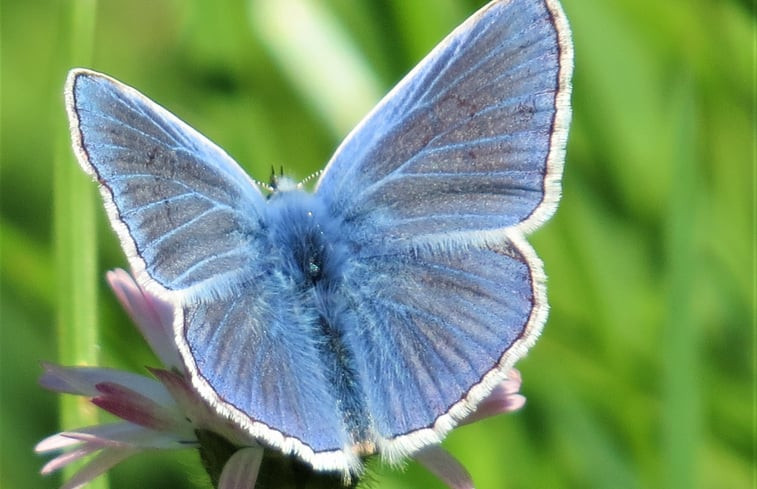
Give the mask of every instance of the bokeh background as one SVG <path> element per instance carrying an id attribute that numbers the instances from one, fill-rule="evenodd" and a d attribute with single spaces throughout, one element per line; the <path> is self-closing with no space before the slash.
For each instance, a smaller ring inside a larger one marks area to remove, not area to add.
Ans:
<path id="1" fill-rule="evenodd" d="M 574 115 L 567 155 L 563 200 L 555 218 L 531 237 L 548 270 L 551 315 L 541 339 L 521 366 L 528 403 L 522 411 L 455 430 L 444 445 L 468 467 L 479 489 L 589 487 L 746 488 L 754 485 L 755 226 L 755 17 L 751 1 L 564 0 L 575 41 Z M 300 179 L 321 168 L 341 139 L 369 108 L 442 37 L 485 2 L 469 0 L 379 0 L 121 1 L 1 1 L 0 230 L 0 488 L 57 488 L 60 478 L 38 476 L 43 460 L 31 453 L 35 442 L 59 429 L 60 399 L 37 386 L 41 360 L 75 363 L 97 356 L 97 364 L 140 371 L 156 362 L 105 286 L 105 270 L 127 266 L 90 183 L 80 173 L 70 153 L 62 93 L 66 71 L 84 64 L 138 88 L 221 145 L 257 179 L 267 180 L 273 165 Z M 194 452 L 139 455 L 110 472 L 110 488 L 209 488 Z M 443 488 L 442 484 L 412 462 L 404 472 L 378 466 L 372 480 L 375 488 Z M 93 414 L 74 404 L 83 417 Z"/>

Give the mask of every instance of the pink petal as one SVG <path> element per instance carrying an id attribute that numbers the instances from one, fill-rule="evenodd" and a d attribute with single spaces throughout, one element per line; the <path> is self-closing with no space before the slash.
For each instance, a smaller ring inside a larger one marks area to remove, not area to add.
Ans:
<path id="1" fill-rule="evenodd" d="M 256 440 L 240 429 L 232 422 L 226 418 L 219 416 L 198 394 L 183 375 L 178 373 L 161 369 L 149 369 L 152 374 L 162 383 L 176 401 L 183 413 L 191 422 L 194 427 L 212 431 L 222 436 L 235 444 L 243 446 L 257 445 Z"/>
<path id="2" fill-rule="evenodd" d="M 54 458 L 45 464 L 41 470 L 40 469 L 41 474 L 46 475 L 58 470 L 90 454 L 99 449 L 99 447 L 84 445 L 84 446 L 62 454 Z"/>
<path id="3" fill-rule="evenodd" d="M 183 413 L 185 417 L 189 418 L 192 423 L 203 428 L 210 428 L 207 426 L 203 426 L 202 421 L 206 418 L 217 418 L 216 412 L 210 412 L 205 402 L 191 386 L 186 378 L 181 374 L 163 369 L 147 368 L 168 391 Z"/>
<path id="4" fill-rule="evenodd" d="M 473 423 L 482 419 L 493 416 L 518 410 L 525 404 L 526 398 L 522 395 L 518 393 L 521 385 L 521 379 L 519 371 L 512 369 L 508 374 L 508 378 L 495 387 L 489 395 L 477 406 L 476 410 L 467 416 L 461 421 L 461 425 Z"/>
<path id="5" fill-rule="evenodd" d="M 263 448 L 249 447 L 238 450 L 234 453 L 227 462 L 223 469 L 219 480 L 218 489 L 254 489 L 259 470 L 263 457 Z"/>
<path id="6" fill-rule="evenodd" d="M 163 369 L 149 368 L 148 369 L 166 389 L 179 406 L 184 409 L 196 405 L 199 396 L 184 376 L 176 372 Z"/>
<path id="7" fill-rule="evenodd" d="M 78 489 L 127 458 L 140 451 L 137 449 L 125 449 L 107 448 L 102 451 L 75 473 L 73 477 L 63 485 L 60 489 Z"/>
<path id="8" fill-rule="evenodd" d="M 92 403 L 105 410 L 123 419 L 151 429 L 162 431 L 177 431 L 186 430 L 187 421 L 173 402 L 168 406 L 164 406 L 141 394 L 122 385 L 110 382 L 105 382 L 95 385 L 100 395 L 92 399 Z"/>
<path id="9" fill-rule="evenodd" d="M 109 368 L 89 367 L 65 367 L 49 363 L 43 363 L 44 372 L 39 383 L 44 387 L 54 391 L 82 395 L 89 397 L 101 395 L 96 386 L 103 383 L 117 384 L 137 392 L 146 397 L 150 398 L 163 405 L 171 405 L 175 404 L 170 395 L 160 383 L 146 376 Z"/>
<path id="10" fill-rule="evenodd" d="M 508 371 L 507 377 L 501 384 L 508 394 L 514 394 L 519 392 L 522 384 L 522 377 L 518 369 L 513 368 Z"/>
<path id="11" fill-rule="evenodd" d="M 44 439 L 35 446 L 35 453 L 45 453 L 64 449 L 75 445 L 84 443 L 97 449 L 109 446 L 139 446 L 141 441 L 147 438 L 145 435 L 147 428 L 128 422 L 118 422 L 107 424 L 92 426 L 71 431 L 62 432 Z M 156 432 L 150 431 L 153 437 Z"/>
<path id="12" fill-rule="evenodd" d="M 63 449 L 76 444 L 80 443 L 80 441 L 67 436 L 65 433 L 57 433 L 59 434 L 52 435 L 42 440 L 35 446 L 34 451 L 37 453 L 45 453 Z"/>
<path id="13" fill-rule="evenodd" d="M 155 369 L 149 368 L 150 372 L 160 381 L 172 397 L 185 417 L 189 419 L 191 423 L 197 427 L 210 428 L 204 424 L 204 420 L 218 418 L 214 411 L 210 411 L 206 403 L 190 385 L 187 379 L 182 375 L 175 372 L 162 369 Z"/>
<path id="14" fill-rule="evenodd" d="M 135 445 L 134 441 L 143 438 L 147 428 L 128 422 L 120 422 L 98 425 L 61 433 L 60 435 L 67 438 L 99 447 L 113 446 L 122 447 Z"/>
<path id="15" fill-rule="evenodd" d="M 414 454 L 414 458 L 447 485 L 451 489 L 475 489 L 470 476 L 464 467 L 451 455 L 438 445 L 431 445 Z"/>
<path id="16" fill-rule="evenodd" d="M 121 268 L 107 273 L 107 278 L 112 289 L 120 302 L 164 366 L 171 368 L 184 369 L 173 336 L 173 306 L 166 302 L 142 290 L 130 275 Z"/>
<path id="17" fill-rule="evenodd" d="M 151 430 L 129 422 L 122 422 L 83 428 L 75 431 L 63 432 L 44 439 L 35 448 L 36 453 L 44 453 L 64 449 L 70 450 L 54 458 L 43 466 L 41 473 L 45 475 L 58 470 L 101 449 L 102 453 L 91 460 L 69 483 L 74 487 L 84 484 L 131 454 L 147 449 L 178 449 L 196 446 L 197 442 L 195 436 L 183 437 L 173 433 L 165 433 Z"/>
<path id="18" fill-rule="evenodd" d="M 126 421 L 105 425 L 100 425 L 61 433 L 62 436 L 100 448 L 110 447 L 128 448 L 126 447 L 141 448 L 174 449 L 192 447 L 197 443 L 194 433 L 185 434 L 156 431 L 130 422 Z"/>

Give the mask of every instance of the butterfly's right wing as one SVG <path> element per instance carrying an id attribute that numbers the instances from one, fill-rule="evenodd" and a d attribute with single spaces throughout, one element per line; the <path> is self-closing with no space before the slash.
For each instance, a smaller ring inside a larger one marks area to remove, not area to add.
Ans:
<path id="1" fill-rule="evenodd" d="M 513 225 L 528 233 L 552 215 L 559 199 L 564 151 L 570 117 L 570 80 L 572 69 L 572 46 L 567 22 L 557 0 L 504 0 L 491 2 L 455 30 L 415 67 L 347 137 L 334 155 L 318 183 L 317 193 L 345 220 L 345 226 L 353 229 L 356 239 L 374 251 L 387 243 L 391 248 L 432 245 L 440 241 L 484 241 L 473 233 L 502 230 Z"/>
<path id="2" fill-rule="evenodd" d="M 276 266 L 282 250 L 273 248 L 266 230 L 266 202 L 251 180 L 229 156 L 186 124 L 133 89 L 99 73 L 80 69 L 71 71 L 66 88 L 66 100 L 75 152 L 83 169 L 97 179 L 111 221 L 141 285 L 174 306 L 174 337 L 193 385 L 220 415 L 232 419 L 252 436 L 286 453 L 295 453 L 317 468 L 347 471 L 358 463 L 346 447 L 348 438 L 336 405 L 336 400 L 318 359 L 320 344 L 303 298 Z"/>
<path id="3" fill-rule="evenodd" d="M 260 233 L 265 202 L 262 195 L 247 175 L 226 153 L 174 116 L 136 91 L 105 75 L 78 68 L 70 72 L 66 87 L 66 100 L 75 152 L 83 169 L 98 180 L 109 217 L 141 285 L 155 292 L 180 291 L 186 295 L 216 294 L 225 290 L 253 265 L 261 250 L 256 235 Z"/>

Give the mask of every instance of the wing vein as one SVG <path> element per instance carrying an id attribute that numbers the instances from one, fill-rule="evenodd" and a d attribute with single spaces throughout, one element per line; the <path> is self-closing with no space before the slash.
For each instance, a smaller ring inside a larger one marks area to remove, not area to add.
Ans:
<path id="1" fill-rule="evenodd" d="M 157 245 L 176 234 L 176 233 L 189 226 L 198 220 L 205 217 L 210 214 L 224 210 L 217 207 L 211 207 L 203 212 L 192 217 L 187 221 L 172 229 L 168 232 L 155 239 L 144 244 L 143 251 L 153 247 Z"/>
<path id="2" fill-rule="evenodd" d="M 123 93 L 114 87 L 106 86 L 106 87 L 120 104 L 132 113 L 136 113 L 140 115 L 140 120 L 144 120 L 149 122 L 157 129 L 174 142 L 178 146 L 184 145 L 188 147 L 191 147 L 186 139 L 181 134 L 173 131 L 169 131 L 167 127 L 159 123 L 158 119 L 155 119 L 152 114 L 144 110 L 139 103 L 133 103 L 132 101 L 125 98 Z"/>

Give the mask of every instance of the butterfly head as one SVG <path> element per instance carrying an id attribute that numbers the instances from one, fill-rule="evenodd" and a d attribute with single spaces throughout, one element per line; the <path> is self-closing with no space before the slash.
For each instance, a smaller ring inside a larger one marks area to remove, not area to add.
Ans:
<path id="1" fill-rule="evenodd" d="M 319 177 L 322 173 L 322 171 L 318 171 L 311 174 L 301 181 L 297 182 L 291 178 L 284 175 L 283 167 L 279 168 L 278 174 L 272 166 L 271 172 L 271 176 L 268 183 L 257 181 L 259 187 L 263 188 L 269 192 L 268 198 L 270 199 L 273 195 L 294 190 L 306 190 L 306 188 L 310 188 L 309 184 Z"/>
<path id="2" fill-rule="evenodd" d="M 275 174 L 277 173 L 272 173 L 268 187 L 272 194 L 269 197 L 277 193 L 285 192 L 295 190 L 300 190 L 303 188 L 302 183 L 297 182 L 289 177 L 283 175 L 283 173 Z"/>

